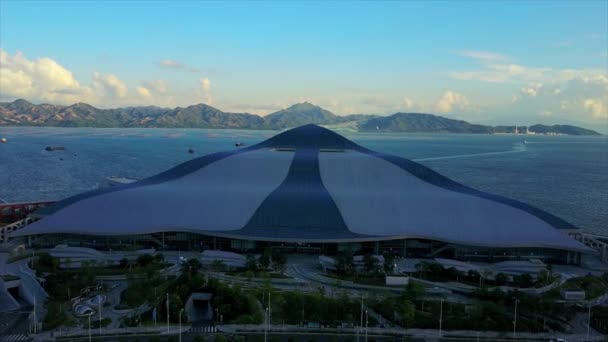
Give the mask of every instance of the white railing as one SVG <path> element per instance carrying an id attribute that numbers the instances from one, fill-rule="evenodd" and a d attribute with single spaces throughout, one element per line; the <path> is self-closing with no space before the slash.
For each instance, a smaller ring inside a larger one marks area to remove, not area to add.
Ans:
<path id="1" fill-rule="evenodd" d="M 28 217 L 28 218 L 23 219 L 4 226 L 0 227 L 0 243 L 7 243 L 8 241 L 9 235 L 10 233 L 15 231 L 24 227 L 30 223 L 33 222 L 33 219 Z"/>

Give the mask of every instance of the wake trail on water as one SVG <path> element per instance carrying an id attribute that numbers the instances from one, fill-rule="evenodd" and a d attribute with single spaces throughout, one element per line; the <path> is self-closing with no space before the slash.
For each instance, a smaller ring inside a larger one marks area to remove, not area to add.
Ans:
<path id="1" fill-rule="evenodd" d="M 492 156 L 506 154 L 518 153 L 528 151 L 525 145 L 521 143 L 517 143 L 519 144 L 514 144 L 511 150 L 503 151 L 492 152 L 488 152 L 469 154 L 464 154 L 448 156 L 436 157 L 425 158 L 411 159 L 416 162 L 423 161 L 429 161 L 450 159 L 475 157 Z"/>

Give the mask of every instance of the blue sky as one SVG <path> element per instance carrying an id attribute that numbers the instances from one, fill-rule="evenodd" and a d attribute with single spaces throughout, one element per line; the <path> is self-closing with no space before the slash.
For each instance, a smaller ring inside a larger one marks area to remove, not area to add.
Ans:
<path id="1" fill-rule="evenodd" d="M 608 1 L 427 2 L 183 2 L 43 1 L 35 2 L 2 0 L 0 4 L 0 98 L 7 100 L 22 97 L 35 102 L 71 103 L 81 101 L 104 107 L 139 105 L 183 106 L 203 102 L 228 111 L 244 111 L 263 114 L 306 100 L 320 105 L 338 114 L 361 113 L 389 114 L 399 111 L 424 111 L 478 122 L 497 123 L 570 122 L 602 127 L 608 119 L 607 37 L 608 27 Z"/>

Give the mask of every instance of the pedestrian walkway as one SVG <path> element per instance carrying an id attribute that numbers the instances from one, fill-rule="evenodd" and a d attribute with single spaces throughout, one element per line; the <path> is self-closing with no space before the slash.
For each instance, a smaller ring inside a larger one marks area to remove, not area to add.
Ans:
<path id="1" fill-rule="evenodd" d="M 217 328 L 214 326 L 195 326 L 197 327 L 193 327 L 188 330 L 187 333 L 215 333 L 217 332 Z"/>
<path id="2" fill-rule="evenodd" d="M 5 335 L 0 335 L 0 342 L 19 342 L 23 341 L 23 342 L 32 340 L 29 336 L 22 334 L 3 334 Z"/>

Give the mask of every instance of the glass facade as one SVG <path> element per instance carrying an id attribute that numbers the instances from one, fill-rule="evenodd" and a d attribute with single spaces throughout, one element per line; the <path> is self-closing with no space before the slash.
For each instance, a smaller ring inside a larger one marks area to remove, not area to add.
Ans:
<path id="1" fill-rule="evenodd" d="M 27 239 L 30 246 L 37 248 L 51 248 L 57 245 L 65 245 L 77 247 L 86 247 L 104 251 L 115 250 L 135 250 L 142 249 L 195 251 L 212 250 L 221 250 L 242 253 L 260 253 L 266 246 L 288 253 L 301 253 L 324 254 L 332 255 L 349 251 L 354 254 L 379 254 L 415 258 L 442 258 L 473 262 L 499 262 L 504 261 L 538 259 L 545 262 L 561 264 L 580 264 L 580 253 L 554 249 L 540 248 L 499 248 L 459 245 L 432 240 L 416 239 L 403 239 L 361 242 L 319 243 L 276 242 L 245 240 L 214 237 L 198 234 L 182 232 L 168 232 L 140 235 L 102 236 L 90 236 L 70 234 L 50 234 L 31 236 Z"/>

